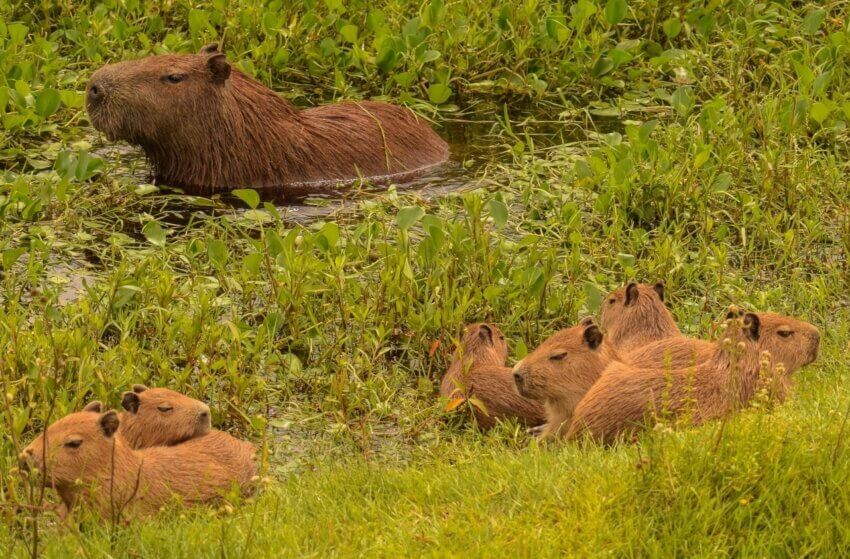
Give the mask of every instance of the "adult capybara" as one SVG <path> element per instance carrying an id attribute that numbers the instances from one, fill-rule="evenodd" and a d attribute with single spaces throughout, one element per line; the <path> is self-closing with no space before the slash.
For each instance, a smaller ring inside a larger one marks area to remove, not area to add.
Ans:
<path id="1" fill-rule="evenodd" d="M 103 517 L 109 519 L 121 511 L 129 517 L 152 514 L 176 498 L 188 505 L 215 500 L 236 485 L 247 489 L 256 473 L 255 448 L 249 443 L 238 440 L 222 432 L 213 432 L 175 446 L 159 446 L 141 450 L 131 449 L 116 433 L 121 425 L 116 411 L 105 412 L 83 411 L 68 415 L 52 424 L 23 451 L 19 457 L 22 468 L 43 470 L 48 484 L 58 492 L 63 504 L 60 514 L 66 515 L 79 500 L 89 501 Z"/>
<path id="2" fill-rule="evenodd" d="M 613 363 L 577 406 L 568 434 L 568 439 L 584 436 L 609 444 L 626 435 L 630 435 L 654 421 L 658 415 L 668 415 L 675 418 L 686 416 L 695 424 L 721 417 L 748 403 L 760 388 L 770 389 L 779 400 L 784 399 L 790 380 L 790 374 L 816 358 L 820 339 L 818 329 L 807 322 L 773 313 L 730 313 L 725 334 L 715 345 L 714 354 L 710 359 L 696 366 L 672 371 L 663 369 L 639 369 L 623 363 Z"/>
<path id="3" fill-rule="evenodd" d="M 87 88 L 87 108 L 92 124 L 111 140 L 124 140 L 142 147 L 151 163 L 156 181 L 202 195 L 234 188 L 282 188 L 284 193 L 302 194 L 330 190 L 342 183 L 351 183 L 362 177 L 377 182 L 402 181 L 448 159 L 448 146 L 428 125 L 408 108 L 380 102 L 344 102 L 300 110 L 263 85 L 233 67 L 215 45 L 207 45 L 199 54 L 161 55 L 107 65 L 94 73 Z"/>
<path id="4" fill-rule="evenodd" d="M 711 342 L 683 336 L 664 301 L 664 284 L 659 282 L 653 285 L 631 283 L 612 292 L 604 301 L 600 313 L 600 323 L 606 333 L 606 338 L 619 352 L 624 361 L 640 368 L 666 367 L 676 369 L 702 362 L 711 356 L 714 346 Z"/>
<path id="5" fill-rule="evenodd" d="M 474 407 L 475 418 L 478 425 L 486 430 L 493 427 L 498 419 L 516 418 L 522 425 L 533 426 L 542 424 L 545 420 L 545 410 L 540 403 L 520 396 L 515 390 L 512 369 L 505 366 L 508 354 L 504 333 L 494 325 L 486 323 L 475 323 L 467 326 L 465 334 L 448 370 L 441 381 L 440 395 L 449 398 L 469 398 L 473 397 L 483 404 L 486 411 Z"/>
<path id="6" fill-rule="evenodd" d="M 546 425 L 539 434 L 544 438 L 563 436 L 577 404 L 611 362 L 619 358 L 615 349 L 607 343 L 603 343 L 603 334 L 595 324 L 584 321 L 579 325 L 559 331 L 547 339 L 513 368 L 516 391 L 524 397 L 543 402 L 546 413 Z"/>

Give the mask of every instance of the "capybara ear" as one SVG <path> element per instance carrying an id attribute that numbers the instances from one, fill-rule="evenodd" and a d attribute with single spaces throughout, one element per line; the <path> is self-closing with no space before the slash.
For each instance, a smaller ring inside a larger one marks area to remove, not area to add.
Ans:
<path id="1" fill-rule="evenodd" d="M 138 410 L 141 403 L 141 400 L 138 394 L 134 392 L 124 392 L 122 395 L 122 407 L 127 411 L 133 414 L 136 414 Z"/>
<path id="2" fill-rule="evenodd" d="M 200 49 L 199 54 L 206 55 L 210 55 L 219 52 L 219 45 L 216 43 L 211 43 L 204 46 Z"/>
<path id="3" fill-rule="evenodd" d="M 595 317 L 591 315 L 590 315 L 581 319 L 580 323 L 578 323 L 582 326 L 589 326 L 595 324 Z"/>
<path id="4" fill-rule="evenodd" d="M 744 317 L 744 328 L 747 335 L 751 340 L 756 341 L 759 339 L 760 333 L 760 319 L 756 314 L 752 313 L 747 313 Z"/>
<path id="5" fill-rule="evenodd" d="M 659 297 L 662 302 L 664 301 L 664 283 L 659 281 L 653 285 L 653 288 Z"/>
<path id="6" fill-rule="evenodd" d="M 101 413 L 102 409 L 102 403 L 96 400 L 91 402 L 84 406 L 83 411 L 90 412 Z"/>
<path id="7" fill-rule="evenodd" d="M 107 438 L 112 437 L 118 429 L 120 422 L 117 414 L 113 409 L 105 413 L 101 416 L 99 421 L 102 431 Z"/>
<path id="8" fill-rule="evenodd" d="M 592 324 L 585 328 L 583 335 L 584 342 L 593 350 L 597 349 L 601 344 L 603 339 L 603 335 L 597 326 Z"/>
<path id="9" fill-rule="evenodd" d="M 626 291 L 625 306 L 628 306 L 635 301 L 638 297 L 639 292 L 638 291 L 638 287 L 636 283 L 629 283 L 627 286 Z"/>
<path id="10" fill-rule="evenodd" d="M 479 325 L 478 334 L 481 339 L 487 343 L 492 346 L 494 345 L 493 334 L 492 330 L 489 326 L 485 324 Z"/>
<path id="11" fill-rule="evenodd" d="M 149 389 L 145 385 L 139 384 L 133 384 L 132 387 L 133 392 L 138 393 L 136 394 L 141 393 Z"/>
<path id="12" fill-rule="evenodd" d="M 231 67 L 223 53 L 214 53 L 207 60 L 207 66 L 212 78 L 213 82 L 219 85 L 223 84 L 229 77 L 231 73 Z"/>

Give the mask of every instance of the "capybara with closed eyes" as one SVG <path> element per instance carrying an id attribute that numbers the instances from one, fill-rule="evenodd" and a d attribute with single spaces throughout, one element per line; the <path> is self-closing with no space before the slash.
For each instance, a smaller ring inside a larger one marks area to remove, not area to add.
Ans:
<path id="1" fill-rule="evenodd" d="M 612 363 L 577 406 L 568 433 L 568 438 L 588 437 L 609 444 L 615 442 L 619 437 L 631 435 L 654 421 L 657 414 L 666 414 L 678 418 L 686 415 L 695 424 L 725 416 L 739 407 L 747 405 L 760 388 L 768 389 L 780 400 L 784 398 L 789 386 L 791 373 L 814 360 L 817 355 L 820 337 L 817 328 L 807 322 L 769 312 L 733 313 L 729 317 L 725 335 L 715 344 L 713 357 L 699 365 L 671 371 L 663 369 L 638 369 L 625 363 Z"/>
<path id="2" fill-rule="evenodd" d="M 130 447 L 116 434 L 121 425 L 117 412 L 83 411 L 71 414 L 53 423 L 24 450 L 19 457 L 22 468 L 42 470 L 49 486 L 56 490 L 64 504 L 60 514 L 67 514 L 79 500 L 89 501 L 106 520 L 118 511 L 124 511 L 129 517 L 152 514 L 176 498 L 187 505 L 215 500 L 235 486 L 247 489 L 256 473 L 255 447 L 221 432 L 210 433 L 174 446 L 159 446 L 137 450 Z"/>
<path id="3" fill-rule="evenodd" d="M 584 321 L 579 325 L 559 331 L 547 339 L 536 349 L 513 367 L 516 391 L 524 397 L 543 402 L 547 421 L 540 434 L 544 438 L 563 436 L 576 405 L 595 382 L 610 363 L 618 358 L 616 350 L 608 344 L 603 342 L 603 334 L 595 324 Z"/>
<path id="4" fill-rule="evenodd" d="M 508 354 L 508 350 L 504 335 L 497 326 L 487 323 L 476 323 L 468 326 L 455 356 L 448 370 L 441 381 L 440 395 L 449 398 L 461 397 L 465 398 L 474 397 L 484 405 L 486 412 L 474 407 L 476 423 L 482 428 L 488 429 L 495 425 L 497 419 L 516 418 L 522 425 L 535 426 L 545 422 L 545 411 L 541 403 L 522 397 L 516 392 L 511 368 L 505 366 Z"/>
<path id="5" fill-rule="evenodd" d="M 281 192 L 299 195 L 327 191 L 362 178 L 381 183 L 406 180 L 448 159 L 448 146 L 425 121 L 407 108 L 381 102 L 343 102 L 300 110 L 266 87 L 232 66 L 216 45 L 208 45 L 197 54 L 174 54 L 154 56 L 108 65 L 95 72 L 88 85 L 86 104 L 91 123 L 111 140 L 123 140 L 141 146 L 151 163 L 156 181 L 198 194 L 209 194 L 235 188 L 282 188 Z"/>
<path id="6" fill-rule="evenodd" d="M 697 364 L 709 358 L 715 346 L 711 342 L 683 336 L 664 301 L 664 284 L 659 282 L 653 285 L 631 283 L 614 291 L 603 301 L 600 313 L 600 324 L 605 331 L 607 341 L 616 348 L 625 362 L 640 368 L 665 367 L 675 369 Z"/>
<path id="7" fill-rule="evenodd" d="M 209 433 L 211 429 L 210 409 L 207 404 L 167 388 L 148 388 L 143 385 L 135 384 L 130 391 L 122 393 L 122 405 L 125 411 L 119 414 L 120 426 L 118 434 L 131 448 L 143 448 L 162 445 L 173 445 Z"/>

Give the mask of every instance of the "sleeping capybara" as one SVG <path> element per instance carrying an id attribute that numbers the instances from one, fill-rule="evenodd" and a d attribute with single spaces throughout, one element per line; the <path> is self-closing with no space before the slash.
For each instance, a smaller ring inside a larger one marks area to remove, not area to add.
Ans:
<path id="1" fill-rule="evenodd" d="M 300 110 L 257 81 L 232 67 L 217 45 L 208 45 L 197 54 L 160 55 L 108 65 L 95 72 L 88 85 L 86 104 L 91 123 L 111 140 L 123 140 L 141 146 L 153 167 L 155 181 L 199 194 L 208 194 L 234 188 L 281 188 L 284 193 L 303 194 L 324 191 L 365 178 L 378 182 L 404 181 L 448 159 L 448 146 L 423 119 L 416 116 L 410 109 L 382 102 L 343 102 Z"/>
<path id="2" fill-rule="evenodd" d="M 603 334 L 595 324 L 583 321 L 579 325 L 559 331 L 547 339 L 513 368 L 516 391 L 524 397 L 543 402 L 546 413 L 546 424 L 540 433 L 543 438 L 558 437 L 564 434 L 577 404 L 611 362 L 618 359 L 617 351 L 607 343 L 603 343 Z"/>
<path id="3" fill-rule="evenodd" d="M 486 430 L 493 427 L 498 419 L 516 418 L 522 425 L 535 426 L 545 422 L 545 410 L 540 403 L 520 396 L 515 390 L 512 369 L 505 366 L 508 354 L 505 338 L 501 330 L 494 325 L 487 323 L 476 323 L 468 326 L 459 348 L 448 370 L 441 381 L 440 395 L 449 398 L 475 398 L 482 403 L 486 411 L 474 407 L 475 418 L 478 425 Z"/>
<path id="4" fill-rule="evenodd" d="M 612 363 L 577 406 L 568 433 L 568 438 L 589 437 L 609 445 L 619 437 L 632 434 L 654 421 L 656 414 L 667 414 L 673 417 L 687 416 L 695 424 L 722 417 L 749 402 L 760 388 L 770 389 L 778 399 L 783 399 L 788 388 L 791 373 L 814 360 L 817 355 L 820 337 L 817 328 L 807 322 L 769 312 L 730 314 L 724 338 L 716 342 L 713 357 L 699 365 L 671 371 L 663 369 L 639 369 L 624 363 Z"/>
<path id="5" fill-rule="evenodd" d="M 121 424 L 116 411 L 105 412 L 83 411 L 67 415 L 52 424 L 18 456 L 23 469 L 37 469 L 43 472 L 49 485 L 57 491 L 63 503 L 62 515 L 69 513 L 78 500 L 89 501 L 105 519 L 124 511 L 129 517 L 153 514 L 176 497 L 187 505 L 215 500 L 234 486 L 247 488 L 257 471 L 254 446 L 221 432 L 213 432 L 174 446 L 159 446 L 137 450 L 130 447 L 116 434 Z"/>
<path id="6" fill-rule="evenodd" d="M 204 435 L 210 432 L 211 428 L 210 410 L 207 404 L 167 388 L 148 388 L 143 385 L 137 384 L 132 386 L 132 390 L 122 393 L 122 405 L 125 411 L 119 414 L 120 424 L 118 435 L 132 448 L 144 448 L 153 446 L 178 444 L 192 438 Z"/>
<path id="7" fill-rule="evenodd" d="M 653 285 L 631 283 L 614 291 L 603 301 L 600 313 L 600 323 L 605 331 L 607 340 L 616 348 L 625 362 L 640 368 L 666 367 L 676 369 L 702 362 L 711 356 L 714 346 L 711 342 L 683 336 L 664 302 L 664 284 L 659 282 Z"/>

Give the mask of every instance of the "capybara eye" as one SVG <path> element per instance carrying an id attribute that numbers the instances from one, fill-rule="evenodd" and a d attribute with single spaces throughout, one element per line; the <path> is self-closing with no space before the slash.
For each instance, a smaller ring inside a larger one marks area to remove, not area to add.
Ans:
<path id="1" fill-rule="evenodd" d="M 609 299 L 609 304 L 611 304 L 611 305 L 615 304 L 616 300 L 617 299 L 611 298 L 613 299 Z"/>
<path id="2" fill-rule="evenodd" d="M 72 439 L 65 442 L 64 446 L 68 448 L 75 449 L 81 446 L 83 440 L 79 439 Z"/>
<path id="3" fill-rule="evenodd" d="M 501 335 L 500 338 L 500 340 L 504 341 L 505 340 L 505 336 L 503 335 Z"/>
<path id="4" fill-rule="evenodd" d="M 566 351 L 561 353 L 555 354 L 548 358 L 552 361 L 560 361 L 564 359 L 567 355 Z"/>
<path id="5" fill-rule="evenodd" d="M 169 82 L 170 83 L 179 83 L 185 80 L 185 74 L 170 74 L 166 76 L 165 75 L 165 80 Z"/>
<path id="6" fill-rule="evenodd" d="M 793 331 L 789 330 L 780 330 L 777 332 L 780 337 L 786 338 L 790 337 L 793 333 Z"/>
<path id="7" fill-rule="evenodd" d="M 165 413 L 171 411 L 173 408 L 170 406 L 158 406 L 157 409 L 161 412 Z"/>

